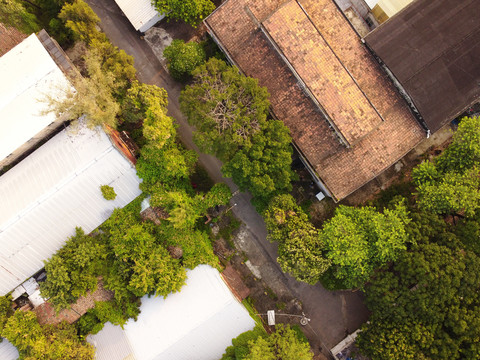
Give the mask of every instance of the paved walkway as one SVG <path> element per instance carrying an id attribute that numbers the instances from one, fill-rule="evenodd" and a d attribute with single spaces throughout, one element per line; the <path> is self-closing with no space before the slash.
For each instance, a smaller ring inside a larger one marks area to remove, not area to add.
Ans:
<path id="1" fill-rule="evenodd" d="M 279 294 L 289 292 L 299 299 L 307 316 L 311 319 L 309 333 L 309 337 L 314 348 L 328 354 L 327 350 L 333 347 L 347 335 L 355 330 L 367 319 L 368 313 L 362 301 L 362 293 L 342 292 L 330 292 L 324 289 L 320 285 L 312 286 L 296 281 L 281 271 L 276 261 L 277 255 L 276 246 L 266 241 L 266 228 L 263 220 L 250 203 L 250 195 L 246 193 L 236 193 L 232 200 L 232 204 L 236 204 L 232 210 L 236 216 L 244 222 L 243 232 L 236 244 L 246 253 L 252 265 L 272 290 Z M 186 146 L 199 154 L 199 160 L 215 182 L 224 181 L 234 193 L 239 189 L 230 179 L 223 178 L 221 172 L 221 162 L 213 157 L 199 152 L 192 139 L 192 129 L 180 111 L 178 99 L 182 87 L 167 74 L 147 43 L 134 29 L 116 5 L 114 0 L 86 0 L 102 21 L 100 25 L 113 44 L 124 50 L 135 58 L 138 79 L 145 83 L 157 85 L 166 89 L 168 93 L 168 114 L 179 122 L 179 135 Z"/>

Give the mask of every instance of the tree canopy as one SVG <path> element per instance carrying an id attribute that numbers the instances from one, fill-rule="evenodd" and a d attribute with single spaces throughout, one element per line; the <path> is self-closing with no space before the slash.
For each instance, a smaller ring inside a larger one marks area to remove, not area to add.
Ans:
<path id="1" fill-rule="evenodd" d="M 212 1 L 208 0 L 155 0 L 154 3 L 158 11 L 163 14 L 169 19 L 174 19 L 181 20 L 190 25 L 195 26 L 198 24 L 216 8 Z"/>
<path id="2" fill-rule="evenodd" d="M 46 281 L 40 283 L 41 295 L 46 298 L 58 309 L 67 308 L 81 296 L 86 295 L 87 291 L 94 291 L 97 287 L 97 277 L 101 264 L 102 258 L 105 258 L 106 250 L 105 246 L 92 237 L 86 235 L 81 228 L 76 228 L 76 234 L 68 239 L 64 246 L 48 260 L 45 263 L 45 269 L 48 275 Z"/>
<path id="3" fill-rule="evenodd" d="M 231 176 L 241 190 L 250 190 L 254 197 L 253 202 L 259 210 L 263 210 L 272 197 L 291 190 L 291 181 L 296 177 L 291 168 L 291 138 L 288 130 L 281 121 L 267 119 L 269 105 L 267 89 L 259 86 L 256 79 L 243 76 L 237 69 L 216 58 L 213 58 L 193 71 L 193 83 L 182 92 L 180 100 L 182 110 L 187 116 L 189 122 L 197 128 L 193 139 L 202 151 L 215 155 L 224 162 L 223 172 L 225 176 Z"/>
<path id="4" fill-rule="evenodd" d="M 307 216 L 301 208 L 295 203 L 295 199 L 290 195 L 279 195 L 271 200 L 267 208 L 264 213 L 264 217 L 267 228 L 269 240 L 278 242 L 279 246 L 278 250 L 279 256 L 278 261 L 283 271 L 289 273 L 298 280 L 306 282 L 313 285 L 319 281 L 322 274 L 329 268 L 331 261 L 324 257 L 323 253 L 325 246 L 320 239 L 319 232 L 310 222 Z"/>
<path id="5" fill-rule="evenodd" d="M 363 352 L 375 359 L 472 359 L 480 357 L 480 346 L 478 340 L 480 333 L 480 316 L 478 311 L 480 303 L 477 294 L 480 285 L 480 258 L 473 253 L 462 248 L 453 236 L 449 236 L 447 242 L 448 246 L 435 243 L 420 244 L 411 251 L 405 252 L 389 270 L 378 272 L 367 289 L 367 304 L 372 312 L 369 324 L 365 324 L 358 343 Z"/>
<path id="6" fill-rule="evenodd" d="M 230 160 L 241 147 L 251 142 L 251 136 L 261 130 L 266 121 L 269 105 L 267 89 L 259 86 L 257 80 L 240 74 L 237 68 L 229 66 L 223 61 L 215 58 L 211 59 L 193 71 L 193 84 L 188 86 L 182 91 L 180 99 L 181 109 L 187 117 L 190 124 L 196 126 L 195 142 L 203 152 L 214 154 L 224 162 Z"/>
<path id="7" fill-rule="evenodd" d="M 167 66 L 170 73 L 176 80 L 184 81 L 188 79 L 195 68 L 203 63 L 206 59 L 206 55 L 202 45 L 196 42 L 190 42 L 186 43 L 182 40 L 174 39 L 171 44 L 165 48 L 163 55 L 167 60 Z"/>
<path id="8" fill-rule="evenodd" d="M 237 360 L 241 359 L 248 360 L 309 360 L 313 359 L 313 354 L 310 350 L 308 342 L 304 335 L 294 330 L 289 325 L 277 324 L 273 333 L 269 335 L 265 333 L 264 329 L 257 326 L 255 329 L 244 333 L 232 340 L 233 346 L 228 347 L 221 360 Z"/>
<path id="9" fill-rule="evenodd" d="M 94 360 L 94 349 L 92 345 L 80 340 L 77 336 L 75 327 L 65 322 L 58 325 L 40 325 L 37 320 L 36 314 L 31 311 L 16 311 L 13 315 L 9 317 L 2 332 L 2 336 L 6 337 L 18 350 L 20 355 L 20 359 L 78 360 Z"/>
<path id="10" fill-rule="evenodd" d="M 417 190 L 417 200 L 418 206 L 430 212 L 441 214 L 450 214 L 461 213 L 471 218 L 480 207 L 480 179 L 479 175 L 480 159 L 480 117 L 472 118 L 463 118 L 459 125 L 458 129 L 454 134 L 452 142 L 442 154 L 432 161 L 424 162 L 414 169 L 412 174 Z"/>
<path id="11" fill-rule="evenodd" d="M 355 208 L 341 205 L 336 209 L 334 217 L 324 223 L 320 236 L 321 240 L 325 245 L 325 256 L 330 260 L 332 265 L 331 269 L 334 277 L 346 288 L 360 288 L 372 275 L 376 268 L 395 260 L 406 248 L 406 243 L 410 240 L 405 226 L 410 222 L 405 204 L 399 201 L 392 209 L 385 209 L 382 214 L 372 207 Z"/>
<path id="12" fill-rule="evenodd" d="M 24 5 L 24 3 L 18 0 L 0 0 L 0 23 L 13 27 L 21 31 L 26 34 L 29 34 L 40 30 L 41 29 L 36 18 L 32 13 L 28 12 Z"/>

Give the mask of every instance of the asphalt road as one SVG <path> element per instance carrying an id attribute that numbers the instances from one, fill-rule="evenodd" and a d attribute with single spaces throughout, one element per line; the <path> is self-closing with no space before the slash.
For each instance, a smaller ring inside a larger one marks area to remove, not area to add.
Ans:
<path id="1" fill-rule="evenodd" d="M 231 211 L 245 223 L 245 231 L 240 244 L 254 267 L 260 272 L 263 280 L 276 292 L 288 291 L 301 301 L 305 313 L 311 320 L 308 327 L 309 338 L 313 338 L 312 345 L 326 354 L 326 350 L 334 346 L 348 334 L 357 329 L 368 318 L 368 313 L 362 301 L 362 296 L 360 292 L 355 293 L 346 291 L 332 292 L 326 290 L 320 285 L 312 286 L 299 282 L 281 271 L 276 261 L 277 255 L 276 246 L 266 240 L 266 228 L 263 220 L 250 203 L 250 194 L 237 192 L 238 188 L 230 179 L 223 178 L 221 172 L 221 162 L 215 157 L 200 153 L 192 139 L 192 130 L 180 110 L 178 101 L 181 89 L 181 85 L 174 81 L 163 68 L 149 46 L 134 29 L 113 0 L 86 0 L 100 18 L 101 22 L 100 26 L 114 44 L 134 57 L 139 81 L 149 84 L 154 84 L 166 89 L 168 93 L 168 114 L 176 119 L 179 124 L 178 133 L 185 145 L 199 154 L 199 160 L 215 182 L 225 182 L 235 194 L 232 200 L 232 204 L 236 204 Z"/>

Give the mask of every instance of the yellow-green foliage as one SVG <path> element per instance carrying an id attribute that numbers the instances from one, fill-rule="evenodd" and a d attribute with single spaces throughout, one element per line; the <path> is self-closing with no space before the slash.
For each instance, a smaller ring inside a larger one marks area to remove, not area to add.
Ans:
<path id="1" fill-rule="evenodd" d="M 100 189 L 104 198 L 107 200 L 113 200 L 115 199 L 117 195 L 115 192 L 113 187 L 107 185 L 103 185 L 99 187 L 101 188 Z"/>

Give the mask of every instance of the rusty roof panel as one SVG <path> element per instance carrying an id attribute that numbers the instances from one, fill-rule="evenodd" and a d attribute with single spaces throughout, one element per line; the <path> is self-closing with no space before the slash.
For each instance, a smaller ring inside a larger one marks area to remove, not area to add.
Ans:
<path id="1" fill-rule="evenodd" d="M 480 1 L 476 0 L 417 0 L 404 9 L 365 37 L 367 44 L 386 65 L 409 94 L 430 130 L 434 132 L 458 115 L 475 102 L 479 101 L 480 93 L 480 25 L 477 18 L 480 13 Z"/>
<path id="2" fill-rule="evenodd" d="M 313 97 L 314 102 L 325 112 L 328 119 L 349 145 L 355 144 L 358 140 L 366 135 L 382 122 L 382 119 L 361 90 L 354 78 L 316 28 L 309 17 L 295 1 L 290 1 L 284 5 L 263 22 L 264 27 L 280 52 L 284 55 L 288 65 L 292 67 Z"/>

